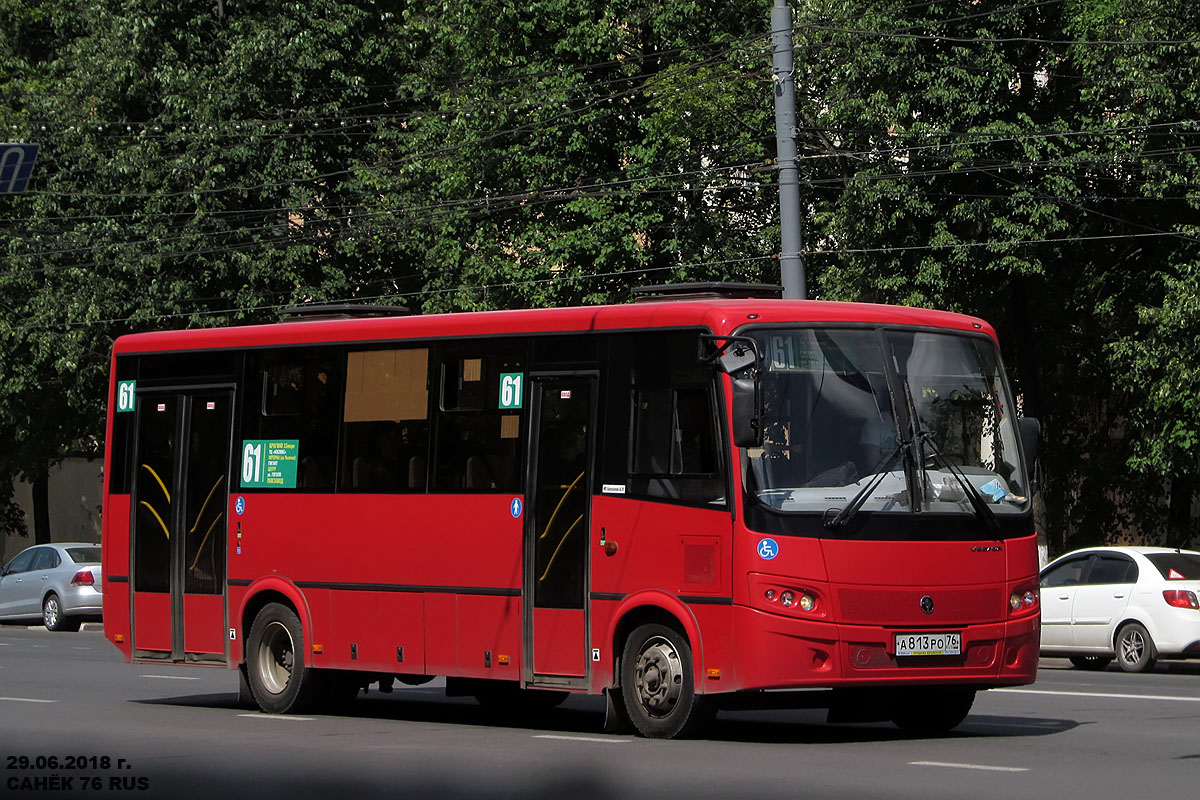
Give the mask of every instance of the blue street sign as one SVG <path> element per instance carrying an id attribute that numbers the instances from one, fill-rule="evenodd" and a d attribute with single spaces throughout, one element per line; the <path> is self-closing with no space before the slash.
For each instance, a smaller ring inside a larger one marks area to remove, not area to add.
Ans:
<path id="1" fill-rule="evenodd" d="M 25 191 L 32 173 L 40 145 L 32 144 L 2 143 L 0 147 L 0 194 L 7 193 L 20 193 Z"/>

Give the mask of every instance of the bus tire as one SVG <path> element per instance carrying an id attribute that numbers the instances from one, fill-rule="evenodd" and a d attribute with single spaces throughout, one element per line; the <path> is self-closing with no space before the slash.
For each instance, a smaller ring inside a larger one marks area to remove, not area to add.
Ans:
<path id="1" fill-rule="evenodd" d="M 648 738 L 677 738 L 698 735 L 715 717 L 715 707 L 710 700 L 695 693 L 692 651 L 686 637 L 672 628 L 659 624 L 644 624 L 635 629 L 625 642 L 621 664 L 621 694 L 629 718 L 639 733 Z"/>
<path id="2" fill-rule="evenodd" d="M 962 723 L 968 715 L 975 699 L 976 691 L 972 689 L 945 687 L 920 687 L 898 692 L 893 702 L 892 720 L 896 726 L 906 733 L 921 736 L 942 735 L 948 733 Z"/>
<path id="3" fill-rule="evenodd" d="M 294 611 L 281 603 L 269 603 L 260 610 L 252 623 L 246 656 L 248 679 L 254 699 L 261 710 L 268 713 L 283 714 L 307 710 L 319 698 L 318 675 L 304 664 L 305 646 L 302 625 Z"/>

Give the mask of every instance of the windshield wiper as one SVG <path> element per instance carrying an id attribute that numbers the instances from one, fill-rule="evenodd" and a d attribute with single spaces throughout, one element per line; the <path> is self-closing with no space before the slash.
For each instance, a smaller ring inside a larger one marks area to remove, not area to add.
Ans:
<path id="1" fill-rule="evenodd" d="M 843 528 L 864 504 L 872 492 L 876 489 L 888 472 L 892 464 L 905 449 L 910 446 L 912 442 L 900 442 L 886 458 L 882 460 L 876 465 L 872 479 L 844 506 L 831 517 L 830 515 L 835 509 L 829 509 L 825 512 L 823 524 L 826 528 L 837 529 Z"/>
<path id="2" fill-rule="evenodd" d="M 927 446 L 934 459 L 942 468 L 951 473 L 962 487 L 969 502 L 978 519 L 983 523 L 992 537 L 998 539 L 1002 537 L 998 521 L 994 513 L 982 497 L 979 491 L 966 477 L 957 466 L 950 464 L 942 455 L 933 442 L 932 434 L 927 431 L 921 431 L 918 438 L 923 447 Z"/>

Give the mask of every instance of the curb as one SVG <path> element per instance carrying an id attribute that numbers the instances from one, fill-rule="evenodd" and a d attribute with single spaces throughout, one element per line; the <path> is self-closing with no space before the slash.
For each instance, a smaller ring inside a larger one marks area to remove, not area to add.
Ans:
<path id="1" fill-rule="evenodd" d="M 98 631 L 102 632 L 104 630 L 103 623 L 97 622 L 86 622 L 81 624 L 80 631 Z M 45 631 L 47 630 L 44 625 L 29 625 L 24 628 L 31 631 L 41 630 Z"/>

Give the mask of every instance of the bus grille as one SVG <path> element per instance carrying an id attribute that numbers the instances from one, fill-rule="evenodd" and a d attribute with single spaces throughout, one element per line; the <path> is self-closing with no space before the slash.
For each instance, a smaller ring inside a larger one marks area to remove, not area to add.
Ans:
<path id="1" fill-rule="evenodd" d="M 994 621 L 1004 619 L 1007 612 L 1003 587 L 962 589 L 891 589 L 887 590 L 839 588 L 837 595 L 842 621 L 887 625 L 911 625 L 934 626 Z M 927 595 L 934 600 L 934 612 L 926 615 L 921 608 L 921 599 Z"/>

